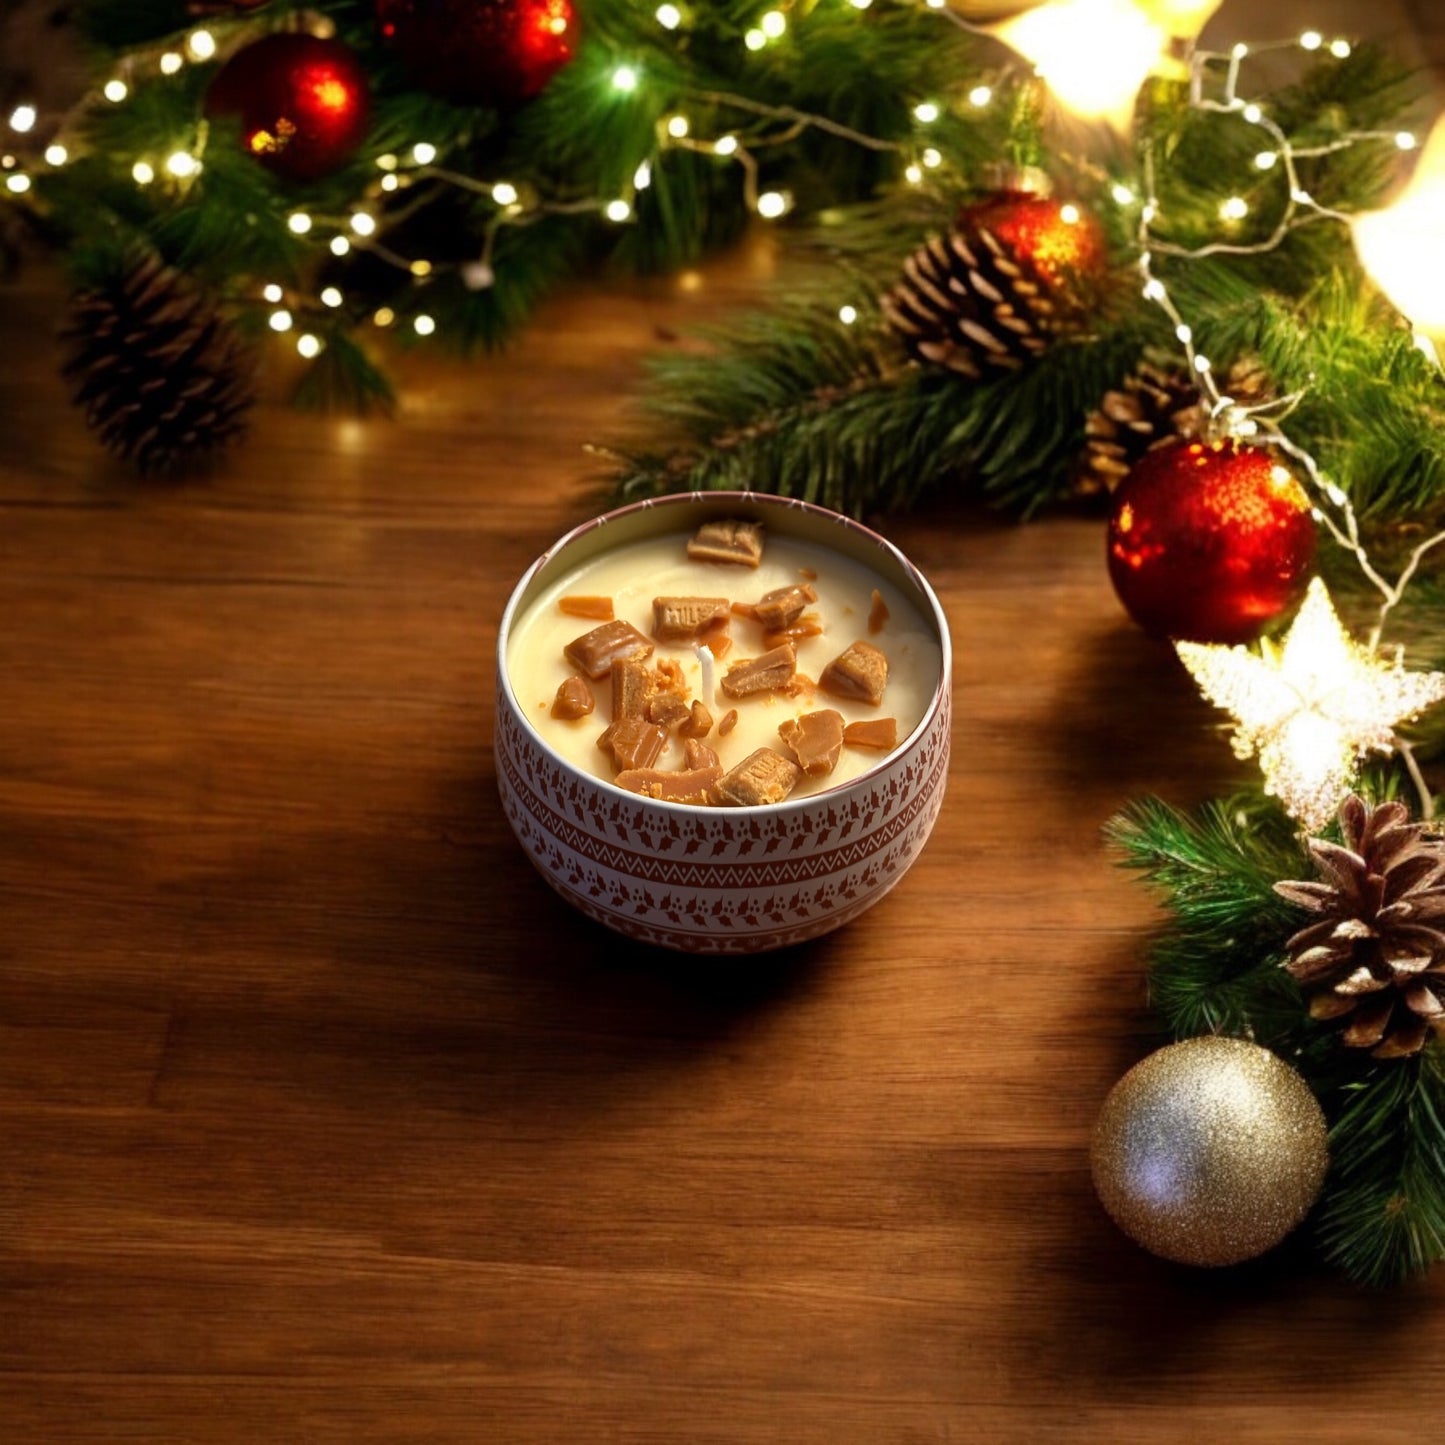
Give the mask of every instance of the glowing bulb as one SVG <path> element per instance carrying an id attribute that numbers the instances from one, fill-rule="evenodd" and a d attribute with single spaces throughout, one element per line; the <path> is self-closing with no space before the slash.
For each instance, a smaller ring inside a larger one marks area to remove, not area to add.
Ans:
<path id="1" fill-rule="evenodd" d="M 380 183 L 382 191 L 390 193 L 397 190 L 401 184 L 397 174 L 389 174 L 383 176 Z"/>
<path id="2" fill-rule="evenodd" d="M 383 306 L 373 314 L 373 323 L 377 326 L 383 328 L 390 326 L 395 320 L 395 313 L 391 308 Z"/>
<path id="3" fill-rule="evenodd" d="M 1111 194 L 1115 202 L 1122 207 L 1132 204 L 1137 198 L 1131 188 L 1121 183 L 1116 183 L 1112 188 Z"/>
<path id="4" fill-rule="evenodd" d="M 309 232 L 312 227 L 312 220 L 308 213 L 301 212 L 294 212 L 288 217 L 287 224 L 290 231 L 298 235 L 303 235 Z"/>
<path id="5" fill-rule="evenodd" d="M 419 258 L 412 261 L 409 268 L 411 274 L 417 278 L 425 278 L 432 273 L 433 267 L 429 260 Z"/>
<path id="6" fill-rule="evenodd" d="M 730 156 L 737 152 L 739 145 L 736 135 L 726 134 L 717 139 L 713 147 L 714 153 L 720 156 Z"/>
<path id="7" fill-rule="evenodd" d="M 636 90 L 638 83 L 638 73 L 633 67 L 624 65 L 616 68 L 613 72 L 611 78 L 611 83 L 616 92 L 629 93 Z"/>
<path id="8" fill-rule="evenodd" d="M 1188 324 L 1182 323 L 1175 327 L 1175 333 L 1178 340 L 1182 343 L 1187 345 L 1191 342 L 1193 333 L 1191 328 Z"/>
<path id="9" fill-rule="evenodd" d="M 1445 244 L 1445 123 L 1438 119 L 1424 144 L 1414 174 L 1399 198 L 1386 209 L 1354 216 L 1351 225 L 1355 247 L 1363 266 L 1387 297 L 1418 331 L 1437 336 L 1445 334 L 1445 280 L 1438 261 Z"/>
<path id="10" fill-rule="evenodd" d="M 323 289 L 320 293 L 320 299 L 324 305 L 330 308 L 339 308 L 343 303 L 344 297 L 340 290 L 332 285 Z"/>
<path id="11" fill-rule="evenodd" d="M 1278 153 L 1271 151 L 1264 151 L 1257 154 L 1254 159 L 1254 164 L 1259 170 L 1266 171 L 1272 169 L 1277 163 L 1279 159 Z"/>
<path id="12" fill-rule="evenodd" d="M 845 305 L 839 308 L 838 314 L 839 320 L 845 325 L 852 325 L 857 321 L 858 317 L 857 309 L 851 305 Z"/>
<path id="13" fill-rule="evenodd" d="M 346 255 L 351 248 L 351 243 L 347 237 L 339 235 L 332 238 L 330 245 L 330 249 L 333 255 L 340 257 Z"/>
<path id="14" fill-rule="evenodd" d="M 849 0 L 854 9 L 863 10 L 870 8 L 873 0 Z"/>
<path id="15" fill-rule="evenodd" d="M 744 43 L 747 49 L 755 52 L 764 48 L 767 43 L 767 37 L 761 29 L 751 28 L 744 34 Z"/>
<path id="16" fill-rule="evenodd" d="M 321 340 L 311 333 L 304 333 L 297 338 L 296 344 L 298 353 L 305 359 L 314 359 L 323 349 Z"/>
<path id="17" fill-rule="evenodd" d="M 678 7 L 672 4 L 663 4 L 655 11 L 655 18 L 662 27 L 670 31 L 678 28 L 682 22 L 683 16 Z"/>
<path id="18" fill-rule="evenodd" d="M 1232 48 L 1231 54 L 1234 59 L 1239 60 L 1245 58 L 1249 53 L 1248 45 L 1242 42 L 1237 42 Z"/>
<path id="19" fill-rule="evenodd" d="M 667 134 L 674 139 L 680 139 L 685 137 L 689 134 L 690 126 L 688 119 L 680 113 L 670 117 L 666 123 Z"/>
<path id="20" fill-rule="evenodd" d="M 766 219 L 777 219 L 786 213 L 790 207 L 790 197 L 784 192 L 766 192 L 758 197 L 757 207 L 758 214 Z"/>
<path id="21" fill-rule="evenodd" d="M 206 29 L 197 29 L 190 34 L 187 41 L 187 46 L 195 58 L 202 61 L 210 59 L 215 55 L 217 47 L 213 36 Z"/>
<path id="22" fill-rule="evenodd" d="M 649 161 L 645 160 L 639 164 L 634 174 L 633 183 L 636 190 L 645 190 L 651 185 L 651 166 Z"/>
<path id="23" fill-rule="evenodd" d="M 419 165 L 429 165 L 436 159 L 437 151 L 435 146 L 426 142 L 420 142 L 413 146 L 412 153 L 415 163 Z"/>
<path id="24" fill-rule="evenodd" d="M 990 103 L 993 93 L 989 86 L 981 84 L 970 89 L 967 97 L 970 104 L 977 108 L 984 108 Z"/>
<path id="25" fill-rule="evenodd" d="M 1235 221 L 1242 220 L 1248 214 L 1249 208 L 1248 204 L 1244 198 L 1239 196 L 1231 196 L 1220 205 L 1219 212 L 1221 219 L 1228 221 Z"/>
<path id="26" fill-rule="evenodd" d="M 1164 300 L 1167 294 L 1165 286 L 1158 279 L 1150 279 L 1143 289 L 1144 298 L 1155 302 Z"/>
<path id="27" fill-rule="evenodd" d="M 155 178 L 155 173 L 153 167 L 145 161 L 138 161 L 133 165 L 131 174 L 136 183 L 143 186 L 151 183 Z"/>
<path id="28" fill-rule="evenodd" d="M 770 39 L 780 38 L 785 32 L 787 27 L 787 20 L 783 13 L 775 10 L 765 13 L 758 24 L 766 37 Z"/>
<path id="29" fill-rule="evenodd" d="M 283 333 L 291 329 L 294 321 L 289 311 L 282 309 L 272 313 L 269 319 L 270 328 L 279 333 Z"/>
<path id="30" fill-rule="evenodd" d="M 22 173 L 16 173 L 7 177 L 6 184 L 8 189 L 14 194 L 22 194 L 28 191 L 31 186 L 30 178 Z"/>
<path id="31" fill-rule="evenodd" d="M 933 102 L 924 102 L 915 106 L 913 113 L 916 119 L 923 124 L 931 124 L 939 118 L 940 112 L 939 106 Z"/>
<path id="32" fill-rule="evenodd" d="M 353 213 L 350 220 L 351 229 L 358 235 L 365 237 L 374 234 L 377 228 L 376 220 L 368 213 L 359 211 Z"/>
<path id="33" fill-rule="evenodd" d="M 1348 58 L 1351 53 L 1351 45 L 1346 39 L 1336 39 L 1331 42 L 1329 49 L 1332 56 L 1338 59 Z"/>
<path id="34" fill-rule="evenodd" d="M 271 304 L 279 303 L 283 296 L 283 289 L 279 284 L 271 283 L 264 287 L 262 293 L 264 299 Z"/>
<path id="35" fill-rule="evenodd" d="M 1206 356 L 1200 354 L 1195 356 L 1194 361 L 1194 369 L 1201 374 L 1208 373 L 1212 368 L 1212 364 Z"/>
<path id="36" fill-rule="evenodd" d="M 399 164 L 399 159 L 394 153 L 386 153 L 376 158 L 376 164 L 382 171 L 395 171 Z"/>
<path id="37" fill-rule="evenodd" d="M 1078 224 L 1081 218 L 1081 214 L 1077 206 L 1071 203 L 1066 203 L 1060 207 L 1059 215 L 1062 222 L 1068 225 Z"/>
<path id="38" fill-rule="evenodd" d="M 421 336 L 430 336 L 435 332 L 436 322 L 430 315 L 420 314 L 414 318 L 413 325 L 415 332 Z"/>
<path id="39" fill-rule="evenodd" d="M 925 167 L 936 168 L 942 163 L 942 155 L 937 149 L 930 147 L 922 152 L 921 159 Z"/>
<path id="40" fill-rule="evenodd" d="M 1412 132 L 1402 131 L 1395 134 L 1394 141 L 1397 148 L 1402 151 L 1409 151 L 1415 149 L 1418 143 L 1416 136 Z"/>
<path id="41" fill-rule="evenodd" d="M 514 205 L 518 199 L 518 192 L 515 186 L 504 181 L 494 184 L 491 192 L 493 201 L 498 205 L 504 207 Z"/>
<path id="42" fill-rule="evenodd" d="M 117 104 L 125 100 L 130 91 L 124 82 L 118 79 L 112 79 L 106 83 L 103 89 L 103 94 L 106 99 Z"/>
<path id="43" fill-rule="evenodd" d="M 1168 37 L 1129 0 L 1055 0 L 988 28 L 1003 41 L 1030 61 L 1061 103 L 1081 117 L 1107 119 L 1121 129 L 1127 124 L 1138 91 L 1164 51 Z"/>
<path id="44" fill-rule="evenodd" d="M 1323 43 L 1323 37 L 1318 31 L 1308 30 L 1301 34 L 1299 41 L 1300 46 L 1307 51 L 1313 51 L 1319 49 Z"/>
<path id="45" fill-rule="evenodd" d="M 631 207 L 625 199 L 618 198 L 609 202 L 605 208 L 605 214 L 608 220 L 618 223 L 626 221 L 631 216 Z"/>
<path id="46" fill-rule="evenodd" d="M 64 145 L 57 143 L 48 146 L 44 153 L 44 159 L 50 165 L 56 167 L 64 165 L 68 159 L 68 151 Z"/>
<path id="47" fill-rule="evenodd" d="M 1241 113 L 1245 121 L 1251 124 L 1257 124 L 1263 119 L 1263 111 L 1257 104 L 1251 103 L 1245 106 Z"/>
<path id="48" fill-rule="evenodd" d="M 17 132 L 22 133 L 29 132 L 33 127 L 37 119 L 37 112 L 34 106 L 26 104 L 17 106 L 11 114 L 9 120 L 10 127 Z"/>
<path id="49" fill-rule="evenodd" d="M 162 74 L 169 76 L 177 73 L 181 68 L 184 62 L 182 55 L 177 52 L 169 51 L 162 54 L 159 60 L 159 68 Z"/>
<path id="50" fill-rule="evenodd" d="M 170 155 L 165 162 L 165 167 L 168 173 L 178 178 L 187 178 L 197 173 L 201 168 L 200 163 L 188 153 L 179 151 Z"/>
<path id="51" fill-rule="evenodd" d="M 904 174 L 905 178 L 910 184 L 916 185 L 921 183 L 923 179 L 923 170 L 918 164 L 911 164 L 905 168 Z"/>

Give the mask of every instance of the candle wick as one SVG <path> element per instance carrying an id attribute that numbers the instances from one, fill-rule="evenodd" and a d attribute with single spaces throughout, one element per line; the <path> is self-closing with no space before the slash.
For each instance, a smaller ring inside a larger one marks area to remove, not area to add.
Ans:
<path id="1" fill-rule="evenodd" d="M 701 644 L 694 644 L 694 652 L 701 666 L 702 676 L 702 694 L 706 705 L 710 708 L 716 705 L 715 686 L 715 658 L 708 646 Z"/>

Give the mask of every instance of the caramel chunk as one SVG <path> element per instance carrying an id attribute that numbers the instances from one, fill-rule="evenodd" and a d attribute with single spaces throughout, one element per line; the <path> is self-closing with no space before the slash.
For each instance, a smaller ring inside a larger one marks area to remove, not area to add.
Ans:
<path id="1" fill-rule="evenodd" d="M 796 671 L 796 654 L 794 646 L 789 641 L 752 659 L 746 659 L 733 665 L 720 683 L 723 692 L 732 698 L 739 698 L 780 687 L 788 682 Z"/>
<path id="2" fill-rule="evenodd" d="M 735 806 L 753 806 L 778 803 L 784 800 L 796 786 L 801 774 L 796 764 L 769 748 L 759 748 L 718 780 L 713 791 L 722 803 Z"/>
<path id="3" fill-rule="evenodd" d="M 720 766 L 714 765 L 678 771 L 667 771 L 648 768 L 627 769 L 617 775 L 614 781 L 622 788 L 648 798 L 694 804 L 710 804 L 712 788 L 718 783 L 722 771 Z"/>
<path id="4" fill-rule="evenodd" d="M 781 629 L 765 631 L 763 639 L 764 646 L 770 648 L 778 646 L 785 642 L 797 643 L 807 638 L 821 635 L 823 631 L 823 624 L 816 614 L 805 614 Z"/>
<path id="5" fill-rule="evenodd" d="M 732 648 L 732 639 L 728 630 L 729 622 L 727 617 L 709 624 L 702 630 L 697 639 L 698 643 L 708 647 L 716 660 L 721 660 Z"/>
<path id="6" fill-rule="evenodd" d="M 573 595 L 559 598 L 559 610 L 567 615 L 604 621 L 612 621 L 615 615 L 613 601 L 611 597 Z"/>
<path id="7" fill-rule="evenodd" d="M 596 680 L 606 675 L 617 661 L 625 659 L 641 659 L 650 656 L 654 649 L 652 642 L 628 622 L 616 620 L 604 623 L 568 644 L 564 649 L 565 657 L 590 678 Z"/>
<path id="8" fill-rule="evenodd" d="M 659 641 L 672 643 L 693 640 L 710 624 L 728 617 L 729 603 L 727 598 L 660 596 L 653 599 L 653 635 Z"/>
<path id="9" fill-rule="evenodd" d="M 679 728 L 680 735 L 688 739 L 705 737 L 712 728 L 713 720 L 710 712 L 701 700 L 693 700 L 688 717 Z"/>
<path id="10" fill-rule="evenodd" d="M 665 729 L 642 718 L 623 718 L 610 724 L 599 738 L 598 745 L 612 755 L 617 770 L 627 770 L 653 767 L 666 745 L 667 734 Z"/>
<path id="11" fill-rule="evenodd" d="M 875 634 L 881 630 L 891 616 L 890 612 L 881 594 L 877 589 L 872 589 L 872 604 L 867 623 L 870 634 Z"/>
<path id="12" fill-rule="evenodd" d="M 817 593 L 812 586 L 805 583 L 791 585 L 772 590 L 763 596 L 751 609 L 753 617 L 770 631 L 777 631 L 787 627 L 800 617 L 807 605 L 817 600 Z"/>
<path id="13" fill-rule="evenodd" d="M 578 675 L 571 675 L 559 686 L 550 709 L 551 718 L 563 720 L 574 720 L 590 714 L 595 708 L 595 698 L 585 679 Z"/>
<path id="14" fill-rule="evenodd" d="M 690 717 L 690 709 L 686 701 L 674 693 L 668 692 L 655 697 L 648 703 L 646 715 L 649 721 L 669 730 Z"/>
<path id="15" fill-rule="evenodd" d="M 761 523 L 736 519 L 723 519 L 703 523 L 687 545 L 687 555 L 694 560 L 712 561 L 737 564 L 755 568 L 759 566 L 763 553 L 763 528 Z"/>
<path id="16" fill-rule="evenodd" d="M 631 659 L 623 659 L 612 667 L 611 674 L 611 689 L 612 719 L 616 721 L 630 717 L 635 718 L 645 716 L 652 689 L 648 670 L 642 662 Z"/>
<path id="17" fill-rule="evenodd" d="M 849 723 L 844 729 L 843 740 L 847 746 L 892 750 L 897 744 L 897 718 L 886 717 Z"/>
<path id="18" fill-rule="evenodd" d="M 803 772 L 809 776 L 827 776 L 835 767 L 841 752 L 844 736 L 844 722 L 841 714 L 831 708 L 805 714 L 795 720 L 787 720 L 778 729 L 780 736 L 796 759 Z"/>
<path id="19" fill-rule="evenodd" d="M 888 664 L 886 656 L 880 649 L 865 641 L 854 642 L 824 668 L 818 684 L 825 691 L 842 698 L 863 700 L 875 706 L 881 703 L 887 680 Z"/>
<path id="20" fill-rule="evenodd" d="M 687 738 L 684 745 L 687 768 L 692 769 L 717 766 L 721 772 L 719 755 L 712 748 L 695 738 Z"/>
<path id="21" fill-rule="evenodd" d="M 737 709 L 729 709 L 719 722 L 718 729 L 719 738 L 728 735 L 737 724 L 739 715 Z"/>
<path id="22" fill-rule="evenodd" d="M 655 690 L 673 693 L 686 699 L 688 689 L 687 681 L 680 662 L 672 658 L 662 658 L 654 669 L 652 684 Z"/>

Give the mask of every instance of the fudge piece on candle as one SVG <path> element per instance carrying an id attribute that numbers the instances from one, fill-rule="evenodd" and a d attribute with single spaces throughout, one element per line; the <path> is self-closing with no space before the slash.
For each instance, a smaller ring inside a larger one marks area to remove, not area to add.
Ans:
<path id="1" fill-rule="evenodd" d="M 686 596 L 660 596 L 653 599 L 653 635 L 659 642 L 682 642 L 697 638 L 710 624 L 726 620 L 729 614 L 729 601 L 725 598 Z"/>
<path id="2" fill-rule="evenodd" d="M 590 714 L 594 710 L 595 700 L 592 692 L 585 679 L 575 673 L 559 685 L 550 709 L 550 717 L 563 720 L 574 720 Z"/>
<path id="3" fill-rule="evenodd" d="M 689 770 L 716 766 L 721 774 L 721 761 L 717 752 L 696 738 L 689 737 L 684 741 L 686 766 Z"/>
<path id="4" fill-rule="evenodd" d="M 722 691 L 730 698 L 741 698 L 760 692 L 773 690 L 783 686 L 792 678 L 796 670 L 796 650 L 789 641 L 754 658 L 741 661 L 732 666 L 720 684 Z"/>
<path id="5" fill-rule="evenodd" d="M 566 645 L 563 653 L 570 662 L 594 681 L 606 675 L 619 660 L 647 658 L 654 650 L 654 643 L 631 624 L 620 619 L 604 623 Z"/>
<path id="6" fill-rule="evenodd" d="M 734 708 L 727 711 L 718 724 L 718 737 L 728 736 L 736 726 L 739 720 L 739 712 Z"/>
<path id="7" fill-rule="evenodd" d="M 841 714 L 831 708 L 804 714 L 796 719 L 790 719 L 779 725 L 779 735 L 792 753 L 807 776 L 827 776 L 836 767 L 843 743 L 844 721 Z"/>
<path id="8" fill-rule="evenodd" d="M 699 739 L 706 736 L 713 726 L 713 720 L 710 712 L 701 700 L 694 700 L 691 705 L 689 716 L 679 727 L 679 734 L 686 739 Z"/>
<path id="9" fill-rule="evenodd" d="M 791 585 L 771 590 L 751 606 L 748 613 L 768 631 L 778 631 L 791 625 L 798 619 L 809 604 L 817 601 L 817 593 L 811 585 L 805 583 Z"/>
<path id="10" fill-rule="evenodd" d="M 737 806 L 753 806 L 773 804 L 784 801 L 797 784 L 802 773 L 797 765 L 770 748 L 759 748 L 719 779 L 714 788 L 715 794 L 722 803 Z"/>
<path id="11" fill-rule="evenodd" d="M 667 692 L 654 697 L 648 704 L 646 713 L 648 720 L 669 731 L 690 717 L 691 710 L 687 702 L 675 693 Z"/>
<path id="12" fill-rule="evenodd" d="M 566 595 L 560 598 L 558 605 L 561 612 L 567 615 L 602 621 L 614 620 L 615 615 L 613 599 L 609 596 Z"/>
<path id="13" fill-rule="evenodd" d="M 888 659 L 882 651 L 868 642 L 860 640 L 854 642 L 825 667 L 819 679 L 819 686 L 825 691 L 844 699 L 858 699 L 875 706 L 881 703 L 888 676 Z"/>
<path id="14" fill-rule="evenodd" d="M 761 562 L 763 554 L 763 527 L 761 523 L 735 519 L 722 519 L 703 523 L 687 544 L 687 556 L 695 560 L 731 563 L 757 568 Z"/>
<path id="15" fill-rule="evenodd" d="M 897 718 L 892 717 L 853 721 L 844 728 L 843 741 L 847 746 L 869 748 L 890 751 L 897 746 L 898 736 Z"/>
<path id="16" fill-rule="evenodd" d="M 628 769 L 618 774 L 614 780 L 618 786 L 648 798 L 700 805 L 710 804 L 711 791 L 721 778 L 721 767 L 715 764 L 679 771 L 668 771 L 649 768 Z"/>
<path id="17" fill-rule="evenodd" d="M 615 767 L 620 771 L 651 768 L 659 759 L 667 742 L 667 733 L 665 729 L 642 718 L 625 718 L 612 722 L 598 739 L 598 746 L 613 756 Z"/>
<path id="18" fill-rule="evenodd" d="M 647 705 L 652 689 L 648 671 L 642 662 L 630 658 L 621 660 L 613 666 L 611 673 L 611 701 L 613 722 L 625 718 L 640 718 L 645 716 Z"/>

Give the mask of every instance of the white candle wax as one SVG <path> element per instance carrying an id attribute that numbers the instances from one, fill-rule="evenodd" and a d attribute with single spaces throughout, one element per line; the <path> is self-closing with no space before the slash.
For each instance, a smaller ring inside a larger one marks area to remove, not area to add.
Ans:
<path id="1" fill-rule="evenodd" d="M 692 560 L 685 552 L 690 532 L 677 532 L 624 544 L 591 559 L 547 588 L 512 626 L 506 657 L 507 673 L 518 703 L 548 746 L 578 769 L 610 781 L 614 775 L 611 758 L 596 743 L 611 718 L 611 684 L 607 677 L 588 683 L 597 704 L 591 714 L 569 721 L 550 716 L 558 686 L 578 670 L 564 655 L 565 646 L 599 625 L 561 610 L 560 600 L 570 596 L 611 598 L 615 616 L 651 639 L 655 596 L 727 597 L 731 602 L 755 603 L 767 592 L 807 581 L 819 598 L 805 610 L 823 625 L 820 635 L 797 641 L 797 671 L 816 681 L 830 661 L 860 638 L 881 649 L 888 659 L 888 681 L 879 706 L 808 688 L 796 696 L 770 691 L 738 699 L 729 698 L 720 685 L 734 663 L 765 651 L 761 624 L 737 615 L 730 620 L 731 650 L 715 662 L 716 700 L 706 694 L 702 650 L 695 642 L 655 643 L 648 667 L 667 657 L 682 667 L 690 699 L 700 698 L 712 714 L 715 725 L 702 741 L 717 752 L 725 771 L 762 746 L 793 757 L 777 732 L 780 724 L 814 710 L 835 709 L 848 722 L 896 718 L 898 744 L 903 743 L 922 719 L 937 690 L 942 668 L 941 648 L 917 606 L 900 589 L 859 562 L 820 545 L 789 536 L 767 534 L 760 567 Z M 880 764 L 887 751 L 845 745 L 833 772 L 825 777 L 801 777 L 792 797 L 836 786 Z M 655 767 L 674 770 L 685 765 L 683 740 L 673 733 Z M 888 615 L 878 632 L 868 630 L 875 589 L 881 595 Z M 738 710 L 735 728 L 720 736 L 718 725 L 730 709 Z"/>

